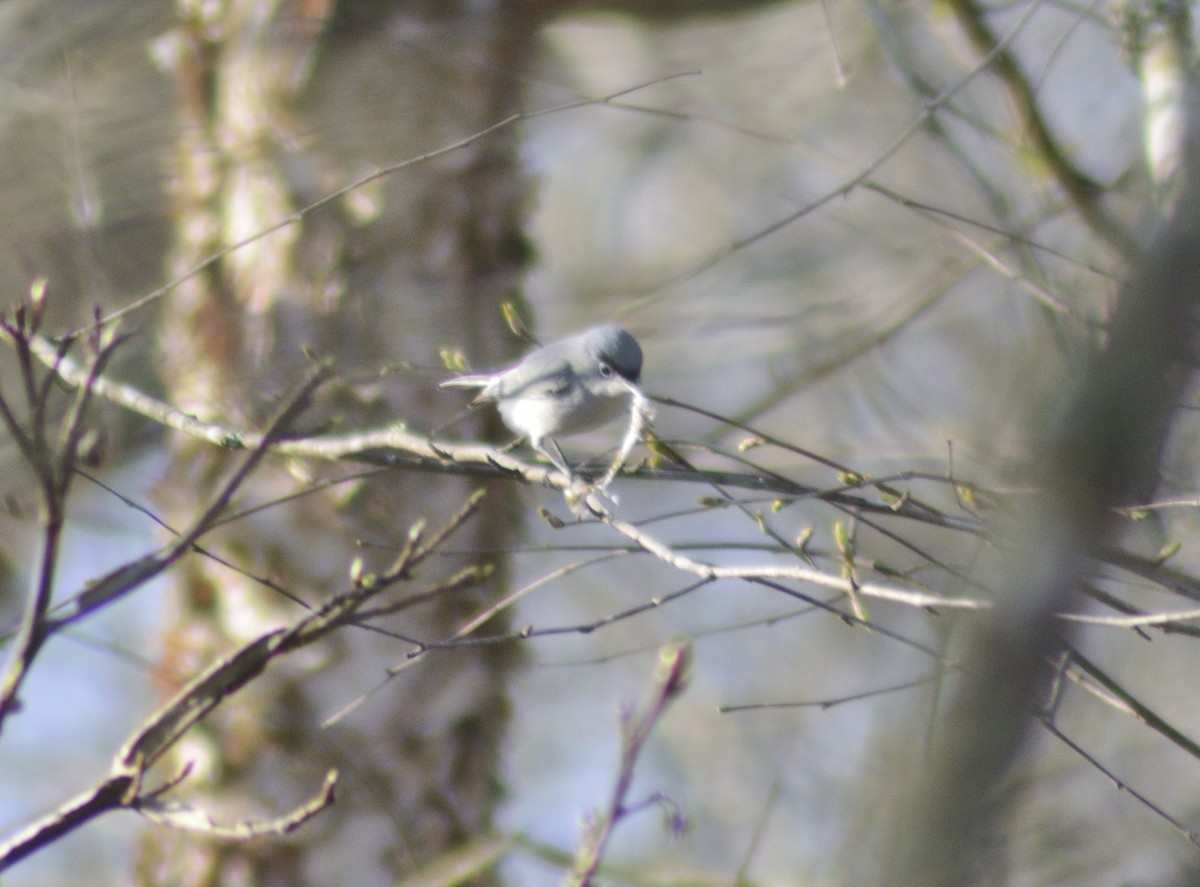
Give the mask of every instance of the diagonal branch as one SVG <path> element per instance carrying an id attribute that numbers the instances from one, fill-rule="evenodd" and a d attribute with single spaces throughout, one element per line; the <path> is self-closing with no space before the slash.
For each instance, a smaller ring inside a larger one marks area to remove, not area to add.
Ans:
<path id="1" fill-rule="evenodd" d="M 608 511 L 598 497 L 594 495 L 586 499 L 586 505 L 592 515 L 669 566 L 705 579 L 790 580 L 808 583 L 850 594 L 857 594 L 916 607 L 939 607 L 975 610 L 986 609 L 991 606 L 989 602 L 968 598 L 949 598 L 927 592 L 915 591 L 877 583 L 861 582 L 840 575 L 836 576 L 801 565 L 774 565 L 719 566 L 696 560 L 672 548 L 667 544 Z"/>
<path id="2" fill-rule="evenodd" d="M 1028 138 L 1035 151 L 1087 224 L 1108 243 L 1126 256 L 1136 255 L 1138 248 L 1128 233 L 1106 210 L 1102 204 L 1103 188 L 1075 166 L 1065 154 L 1043 117 L 1033 90 L 1006 41 L 1001 40 L 985 19 L 984 11 L 972 0 L 950 0 L 949 5 L 971 43 L 980 54 L 989 59 L 991 68 L 1006 88 L 1020 121 L 1023 134 Z"/>
<path id="3" fill-rule="evenodd" d="M 243 840 L 266 834 L 281 834 L 294 829 L 332 803 L 336 772 L 328 774 L 322 791 L 283 817 L 262 822 L 244 822 L 229 826 L 217 825 L 203 813 L 159 802 L 162 789 L 142 792 L 143 775 L 189 731 L 224 701 L 260 675 L 273 660 L 303 648 L 361 617 L 367 603 L 406 577 L 410 559 L 369 582 L 360 582 L 287 626 L 267 631 L 213 664 L 176 693 L 138 727 L 117 752 L 109 774 L 95 786 L 0 843 L 0 872 L 105 812 L 125 808 L 138 810 L 149 818 L 177 828 L 199 829 L 219 838 Z M 459 573 L 384 609 L 390 612 L 418 604 L 468 584 Z M 445 526 L 456 529 L 476 511 L 480 497 L 474 495 Z M 441 528 L 434 538 L 446 539 Z"/>

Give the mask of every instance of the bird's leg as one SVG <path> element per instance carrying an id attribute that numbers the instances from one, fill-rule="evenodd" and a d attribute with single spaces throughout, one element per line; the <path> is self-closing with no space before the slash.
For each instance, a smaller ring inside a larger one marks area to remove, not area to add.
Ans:
<path id="1" fill-rule="evenodd" d="M 546 438 L 542 442 L 534 444 L 534 448 L 548 459 L 554 466 L 568 477 L 572 482 L 577 478 L 566 461 L 556 441 L 550 438 Z"/>
<path id="2" fill-rule="evenodd" d="M 565 500 L 576 518 L 582 520 L 586 515 L 586 511 L 581 504 L 587 490 L 591 489 L 591 484 L 585 479 L 575 474 L 571 469 L 556 442 L 549 437 L 539 444 L 535 445 L 535 449 L 543 455 L 559 470 L 568 478 L 569 484 L 563 492 Z"/>

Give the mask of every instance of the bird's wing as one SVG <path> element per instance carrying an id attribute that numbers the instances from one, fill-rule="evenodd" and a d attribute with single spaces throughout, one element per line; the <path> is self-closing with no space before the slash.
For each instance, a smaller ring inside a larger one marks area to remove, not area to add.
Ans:
<path id="1" fill-rule="evenodd" d="M 481 396 L 510 398 L 515 397 L 544 398 L 557 396 L 570 387 L 575 374 L 569 362 L 564 359 L 551 355 L 546 355 L 544 359 L 527 360 L 512 370 L 496 379 L 495 384 L 481 392 Z"/>

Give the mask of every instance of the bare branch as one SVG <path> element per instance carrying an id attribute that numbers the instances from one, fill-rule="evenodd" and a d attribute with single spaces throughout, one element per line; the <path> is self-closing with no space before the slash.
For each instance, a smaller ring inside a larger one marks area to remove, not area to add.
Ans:
<path id="1" fill-rule="evenodd" d="M 27 597 L 16 636 L 0 681 L 0 726 L 19 705 L 19 692 L 35 659 L 51 629 L 46 617 L 50 608 L 66 511 L 66 502 L 84 426 L 84 417 L 92 392 L 91 384 L 101 373 L 120 341 L 114 332 L 97 339 L 95 354 L 85 369 L 72 406 L 60 427 L 57 439 L 48 432 L 49 413 L 46 407 L 52 388 L 48 383 L 39 384 L 31 356 L 44 295 L 36 291 L 19 310 L 17 323 L 3 323 L 5 335 L 18 351 L 24 387 L 29 398 L 30 427 L 28 433 L 20 433 L 20 422 L 7 405 L 3 412 L 5 421 L 16 433 L 26 459 L 37 477 L 42 499 L 42 535 L 38 572 Z M 55 352 L 55 363 L 63 355 L 60 349 Z M 46 379 L 56 378 L 52 371 Z"/>
<path id="2" fill-rule="evenodd" d="M 282 834 L 295 828 L 332 803 L 336 773 L 328 773 L 324 789 L 311 800 L 282 817 L 263 822 L 243 822 L 230 826 L 219 826 L 201 812 L 160 802 L 161 789 L 142 793 L 142 775 L 190 730 L 229 697 L 262 673 L 273 659 L 302 648 L 361 617 L 365 604 L 403 577 L 403 571 L 368 584 L 358 584 L 286 627 L 268 631 L 214 663 L 154 712 L 117 751 L 109 778 L 13 836 L 0 847 L 0 871 L 105 812 L 124 807 L 135 808 L 149 818 L 177 828 L 199 830 L 218 837 L 241 840 L 265 834 Z M 415 598 L 424 599 L 467 584 L 460 574 L 435 584 Z M 479 498 L 474 496 L 446 525 L 457 528 L 477 509 Z M 445 539 L 447 534 L 440 529 L 434 538 Z M 139 572 L 137 565 L 130 565 L 130 574 Z M 382 607 L 380 613 L 398 608 Z"/>
<path id="3" fill-rule="evenodd" d="M 690 647 L 682 643 L 665 647 L 659 652 L 650 701 L 641 713 L 627 712 L 622 717 L 622 739 L 620 760 L 616 778 L 607 806 L 588 820 L 570 875 L 564 883 L 570 887 L 586 887 L 591 884 L 605 849 L 617 824 L 641 806 L 630 808 L 626 800 L 632 784 L 634 768 L 646 742 L 664 713 L 668 704 L 680 695 L 685 688 L 691 655 Z"/>
<path id="4" fill-rule="evenodd" d="M 1071 163 L 1050 131 L 1042 115 L 1033 89 L 1004 40 L 997 36 L 985 19 L 983 10 L 972 0 L 951 0 L 950 7 L 967 36 L 978 52 L 990 60 L 989 66 L 997 75 L 1007 90 L 1020 121 L 1022 132 L 1078 211 L 1080 216 L 1093 230 L 1124 255 L 1135 255 L 1138 250 L 1136 243 L 1102 205 L 1103 188 Z"/>
<path id="5" fill-rule="evenodd" d="M 138 782 L 137 774 L 130 772 L 121 772 L 107 778 L 96 786 L 80 794 L 50 813 L 19 831 L 6 841 L 0 843 L 0 872 L 8 868 L 102 814 L 126 805 L 130 788 Z"/>
<path id="6" fill-rule="evenodd" d="M 265 836 L 280 837 L 293 831 L 333 804 L 338 776 L 336 769 L 327 773 L 322 789 L 310 799 L 282 816 L 266 820 L 243 820 L 231 825 L 220 825 L 203 812 L 186 805 L 174 803 L 163 803 L 153 798 L 143 798 L 129 806 L 153 822 L 179 830 L 197 832 L 216 839 L 243 841 Z"/>
<path id="7" fill-rule="evenodd" d="M 270 445 L 287 431 L 295 417 L 306 407 L 313 391 L 329 377 L 330 369 L 326 363 L 313 368 L 308 376 L 285 402 L 264 432 L 256 437 L 256 444 L 243 461 L 219 489 L 213 500 L 194 524 L 163 551 L 124 565 L 91 584 L 88 588 L 68 599 L 52 621 L 50 628 L 57 629 L 75 622 L 123 597 L 166 569 L 191 550 L 202 536 L 216 524 L 233 496 L 270 450 Z"/>
<path id="8" fill-rule="evenodd" d="M 1102 764 L 1097 758 L 1086 751 L 1083 747 L 1063 733 L 1061 729 L 1049 719 L 1045 719 L 1043 725 L 1048 731 L 1089 764 L 1113 783 L 1118 790 L 1127 793 L 1157 816 L 1170 824 L 1193 845 L 1200 847 L 1200 834 L 1191 831 L 1180 821 L 1170 815 L 1131 785 L 1116 776 L 1114 772 Z"/>
<path id="9" fill-rule="evenodd" d="M 806 582 L 850 594 L 855 593 L 918 607 L 941 607 L 976 610 L 991 607 L 989 602 L 965 598 L 948 598 L 926 592 L 920 592 L 874 583 L 856 583 L 842 576 L 834 576 L 801 565 L 773 565 L 719 566 L 697 561 L 673 549 L 665 543 L 646 533 L 631 523 L 615 516 L 594 495 L 585 500 L 589 511 L 604 523 L 668 565 L 705 579 L 753 579 L 792 580 Z"/>
<path id="10" fill-rule="evenodd" d="M 383 466 L 431 472 L 520 478 L 526 483 L 570 491 L 572 480 L 553 468 L 529 464 L 495 447 L 438 440 L 408 431 L 402 423 L 343 435 L 269 441 L 260 433 L 197 419 L 130 386 L 101 377 L 95 380 L 94 390 L 97 395 L 163 425 L 224 448 L 260 450 L 268 446 L 276 454 L 332 461 L 344 460 Z M 649 479 L 699 483 L 747 489 L 796 498 L 815 498 L 865 512 L 898 516 L 977 535 L 984 533 L 980 522 L 946 514 L 886 482 L 861 475 L 849 467 L 766 434 L 737 421 L 667 398 L 654 398 L 661 403 L 685 408 L 757 435 L 764 441 L 838 471 L 845 483 L 827 490 L 798 483 L 765 469 L 750 473 L 690 468 L 639 468 L 633 476 Z M 85 370 L 68 356 L 59 360 L 56 345 L 43 337 L 35 337 L 31 344 L 33 353 L 47 364 L 56 364 L 61 378 L 74 387 L 86 382 Z M 845 493 L 870 487 L 877 488 L 889 501 L 878 502 Z M 630 424 L 641 429 L 641 420 Z"/>
<path id="11" fill-rule="evenodd" d="M 377 169 L 288 215 L 277 222 L 213 253 L 162 286 L 118 310 L 98 319 L 93 326 L 109 324 L 151 303 L 229 255 L 284 228 L 299 222 L 306 216 L 322 207 L 335 202 L 368 184 L 406 169 L 458 151 L 520 122 L 577 108 L 606 104 L 654 85 L 682 77 L 694 76 L 697 72 L 687 71 L 671 74 L 616 91 L 600 97 L 580 99 L 544 108 L 512 114 L 461 139 L 436 149 Z"/>

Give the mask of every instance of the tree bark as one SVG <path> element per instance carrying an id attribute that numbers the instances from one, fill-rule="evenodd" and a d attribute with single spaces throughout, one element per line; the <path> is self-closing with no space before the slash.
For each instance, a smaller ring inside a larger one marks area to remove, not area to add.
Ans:
<path id="1" fill-rule="evenodd" d="M 344 382 L 316 407 L 311 421 L 432 427 L 451 402 L 434 399 L 436 375 L 378 377 L 378 368 L 402 359 L 434 366 L 439 345 L 458 343 L 479 362 L 503 360 L 513 350 L 498 307 L 518 286 L 527 254 L 518 210 L 525 191 L 511 129 L 382 181 L 230 254 L 185 281 L 164 299 L 158 335 L 161 373 L 169 400 L 193 412 L 253 424 L 300 373 L 306 344 L 367 383 Z M 494 73 L 520 69 L 533 36 L 505 3 L 347 4 L 239 0 L 211 8 L 180 0 L 178 27 L 161 45 L 178 89 L 180 135 L 173 163 L 176 237 L 169 275 L 174 277 L 369 170 L 440 147 L 516 112 L 517 80 Z M 508 713 L 505 677 L 512 650 L 488 645 L 434 653 L 333 728 L 321 729 L 321 719 L 373 684 L 410 649 L 396 638 L 351 630 L 298 664 L 270 672 L 227 704 L 181 755 L 192 765 L 192 802 L 219 819 L 271 812 L 311 792 L 328 767 L 343 776 L 335 808 L 287 839 L 224 845 L 162 830 L 147 830 L 140 844 L 139 882 L 172 885 L 377 883 L 404 875 L 487 828 L 498 795 L 497 760 Z M 385 474 L 333 486 L 236 522 L 206 546 L 248 571 L 243 575 L 198 556 L 175 575 L 160 680 L 174 687 L 241 639 L 294 613 L 297 605 L 249 577 L 268 576 L 311 604 L 346 584 L 350 562 L 362 555 L 369 569 L 390 559 L 412 522 L 447 517 L 477 484 L 459 478 Z M 159 490 L 168 523 L 183 523 L 230 464 L 225 455 L 181 441 Z M 440 640 L 506 583 L 503 555 L 488 555 L 498 568 L 481 592 L 444 598 L 389 625 L 409 638 Z M 501 551 L 512 541 L 513 486 L 493 483 L 483 511 L 457 540 L 463 548 Z M 296 491 L 295 467 L 275 464 L 255 476 L 241 499 L 248 506 Z M 496 434 L 495 419 L 481 414 L 459 428 L 464 436 Z M 351 472 L 305 465 L 298 470 L 315 482 Z"/>

